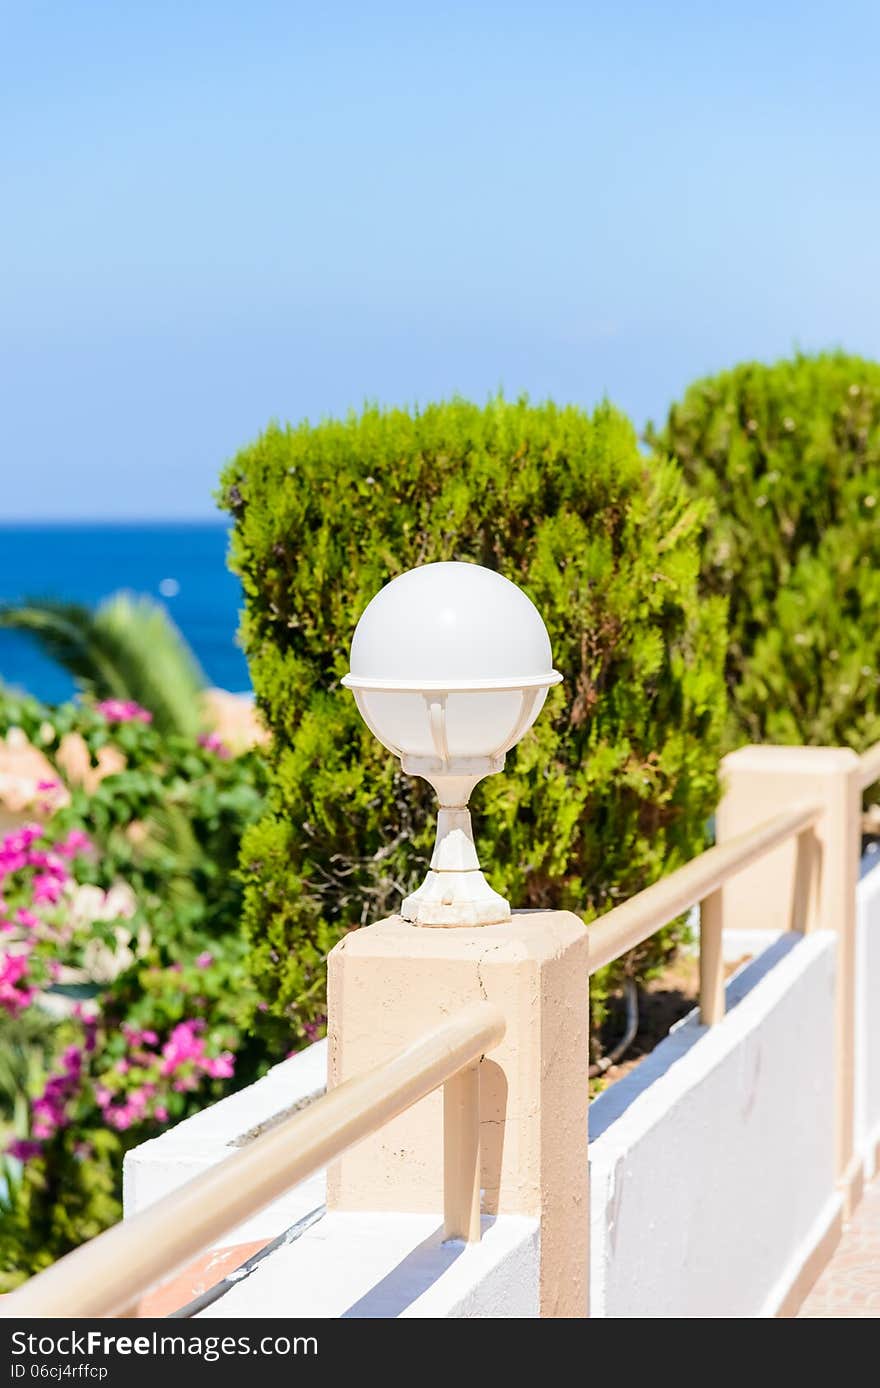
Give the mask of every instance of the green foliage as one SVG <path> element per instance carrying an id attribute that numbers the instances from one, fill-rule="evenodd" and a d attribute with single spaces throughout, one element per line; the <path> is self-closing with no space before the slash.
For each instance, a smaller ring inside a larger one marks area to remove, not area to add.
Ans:
<path id="1" fill-rule="evenodd" d="M 245 908 L 257 985 L 277 1026 L 304 1028 L 323 1012 L 323 959 L 342 932 L 391 912 L 425 872 L 434 832 L 432 792 L 407 776 L 364 728 L 350 695 L 340 688 L 355 622 L 369 599 L 389 579 L 412 566 L 435 560 L 470 560 L 496 569 L 522 586 L 545 616 L 564 686 L 552 692 L 534 731 L 509 758 L 508 774 L 486 780 L 478 790 L 476 828 L 483 862 L 494 885 L 521 907 L 569 908 L 589 921 L 701 850 L 716 797 L 716 771 L 723 720 L 724 602 L 697 599 L 698 546 L 705 506 L 688 495 L 676 463 L 642 457 L 630 423 L 608 406 L 590 418 L 578 409 L 495 400 L 483 408 L 459 400 L 411 413 L 373 409 L 341 422 L 269 430 L 228 465 L 222 500 L 234 517 L 231 564 L 243 581 L 246 603 L 242 632 L 259 706 L 272 733 L 268 811 L 243 839 Z M 680 931 L 665 931 L 614 970 L 643 976 L 666 956 Z"/>
<path id="2" fill-rule="evenodd" d="M 165 609 L 148 597 L 119 592 L 106 600 L 94 611 L 80 605 L 49 600 L 33 600 L 0 608 L 0 625 L 32 636 L 49 656 L 64 666 L 85 692 L 98 699 L 133 700 L 151 711 L 158 730 L 195 737 L 202 726 L 199 695 L 206 682 L 193 653 Z"/>
<path id="3" fill-rule="evenodd" d="M 782 361 L 772 366 L 750 363 L 693 385 L 671 410 L 665 430 L 655 439 L 664 453 L 674 452 L 697 496 L 710 502 L 714 514 L 703 553 L 702 587 L 706 593 L 729 595 L 731 637 L 726 670 L 731 696 L 731 741 L 849 745 L 859 752 L 880 738 L 880 520 L 880 365 L 837 353 Z"/>

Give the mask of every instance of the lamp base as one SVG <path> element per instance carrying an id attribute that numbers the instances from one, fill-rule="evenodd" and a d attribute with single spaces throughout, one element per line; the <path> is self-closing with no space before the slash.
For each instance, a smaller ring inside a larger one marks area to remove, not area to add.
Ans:
<path id="1" fill-rule="evenodd" d="M 465 805 L 451 806 L 441 805 L 438 815 L 437 838 L 429 872 L 420 887 L 403 901 L 401 911 L 403 918 L 419 926 L 436 927 L 479 926 L 499 923 L 510 919 L 510 904 L 490 886 L 480 868 L 474 841 L 470 814 Z"/>
<path id="2" fill-rule="evenodd" d="M 509 921 L 511 914 L 509 902 L 492 889 L 479 868 L 465 871 L 440 871 L 430 870 L 421 886 L 403 901 L 400 912 L 404 919 L 418 926 L 435 928 L 481 926 Z"/>

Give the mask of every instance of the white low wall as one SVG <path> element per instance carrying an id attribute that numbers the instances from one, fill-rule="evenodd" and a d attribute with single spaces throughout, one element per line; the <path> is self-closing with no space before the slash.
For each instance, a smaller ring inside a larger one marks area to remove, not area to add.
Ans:
<path id="1" fill-rule="evenodd" d="M 856 1149 L 863 1156 L 866 1176 L 869 1180 L 876 1172 L 878 1147 L 880 1143 L 880 851 L 867 856 L 863 861 L 863 874 L 857 890 L 856 996 L 856 1090 L 855 1105 Z"/>
<path id="2" fill-rule="evenodd" d="M 728 1014 L 714 1029 L 701 1026 L 695 1015 L 685 1019 L 637 1069 L 595 1100 L 590 1111 L 592 1241 L 591 1314 L 601 1317 L 749 1318 L 775 1315 L 811 1252 L 839 1219 L 840 1200 L 835 1192 L 833 1123 L 833 1019 L 836 937 L 824 932 L 807 937 L 783 935 L 727 984 Z M 727 942 L 726 952 L 736 954 L 736 939 Z"/>

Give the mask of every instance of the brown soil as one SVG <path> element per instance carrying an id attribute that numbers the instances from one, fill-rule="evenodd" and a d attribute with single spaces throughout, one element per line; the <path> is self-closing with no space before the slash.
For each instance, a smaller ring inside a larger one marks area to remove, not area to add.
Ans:
<path id="1" fill-rule="evenodd" d="M 639 989 L 639 1028 L 632 1044 L 621 1060 L 603 1075 L 590 1081 L 591 1095 L 596 1095 L 637 1067 L 668 1034 L 672 1026 L 697 1005 L 699 989 L 699 960 L 693 956 L 682 956 L 669 965 L 657 979 Z M 625 1008 L 621 997 L 610 1001 L 608 1018 L 602 1030 L 603 1049 L 613 1049 L 625 1027 Z M 727 979 L 752 957 L 746 956 L 724 964 L 724 974 Z"/>

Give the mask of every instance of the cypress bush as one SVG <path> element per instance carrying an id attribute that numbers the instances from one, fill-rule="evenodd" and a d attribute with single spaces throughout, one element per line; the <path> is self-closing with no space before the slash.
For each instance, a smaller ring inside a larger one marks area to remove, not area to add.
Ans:
<path id="1" fill-rule="evenodd" d="M 880 365 L 838 353 L 796 357 L 771 366 L 750 363 L 694 384 L 671 410 L 665 430 L 654 438 L 662 453 L 675 453 L 696 496 L 709 502 L 714 512 L 703 554 L 702 591 L 729 596 L 730 640 L 727 663 L 731 714 L 730 741 L 849 745 L 859 752 L 880 736 Z"/>
<path id="2" fill-rule="evenodd" d="M 369 599 L 388 579 L 413 566 L 435 560 L 468 560 L 495 568 L 524 588 L 545 618 L 564 685 L 551 691 L 537 726 L 509 757 L 506 772 L 483 782 L 474 795 L 475 828 L 483 864 L 492 883 L 518 907 L 567 908 L 589 921 L 701 850 L 716 797 L 716 774 L 724 717 L 724 602 L 698 597 L 699 541 L 705 504 L 688 495 L 677 463 L 643 457 L 630 423 L 607 405 L 595 412 L 495 399 L 483 408 L 458 399 L 417 413 L 370 408 L 343 421 L 270 429 L 232 461 L 223 475 L 222 501 L 234 518 L 230 560 L 244 587 L 243 640 L 262 717 L 271 731 L 269 808 L 242 844 L 245 914 L 264 1025 L 276 1025 L 278 1042 L 309 1035 L 323 1018 L 324 959 L 345 931 L 392 912 L 425 873 L 434 835 L 435 803 L 427 784 L 409 777 L 363 726 L 350 693 L 340 688 L 355 623 Z M 681 927 L 663 933 L 605 976 L 606 987 L 625 973 L 642 978 L 666 958 Z"/>

